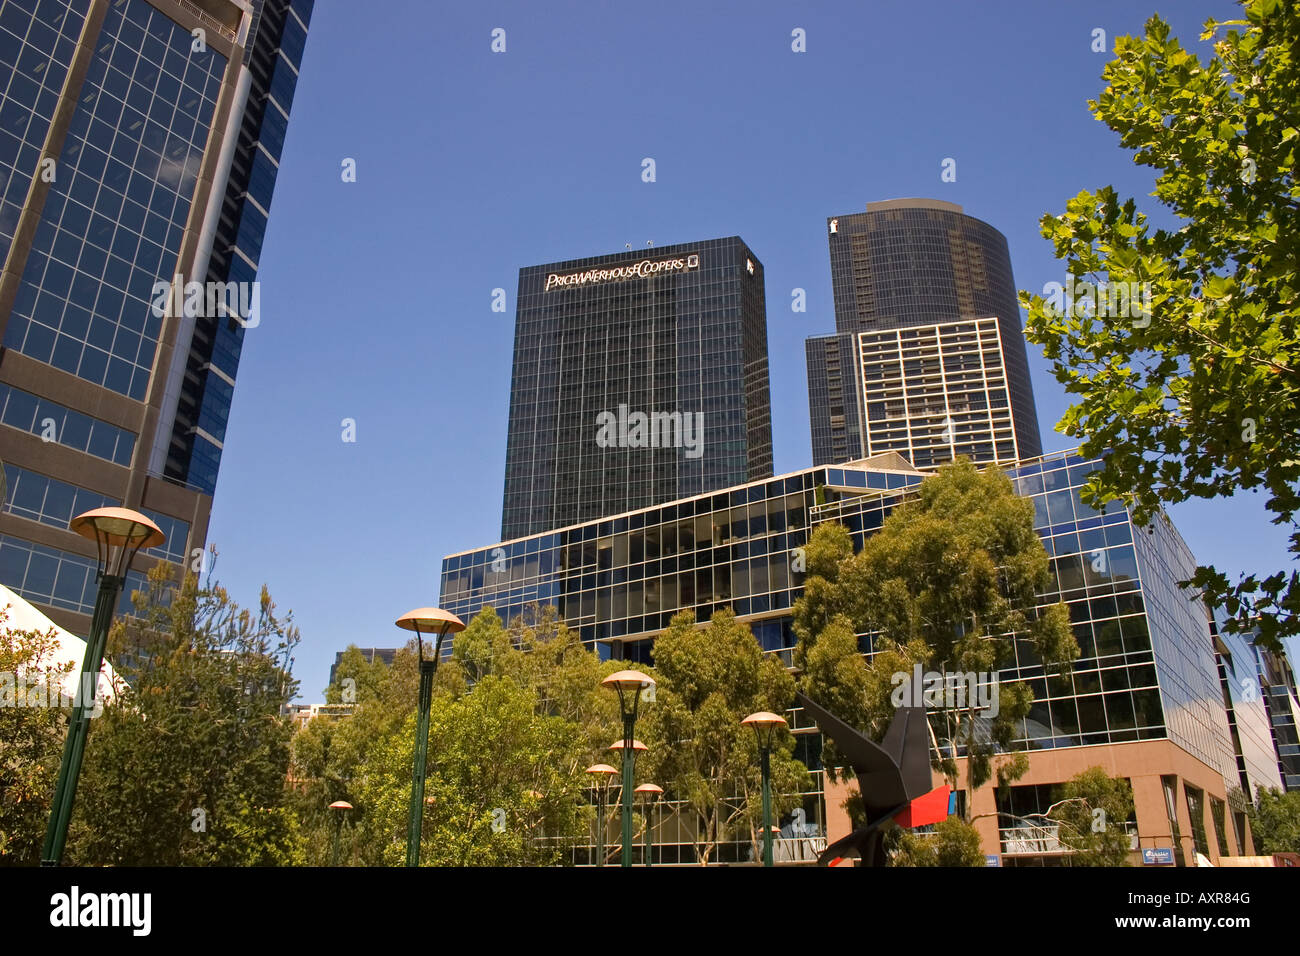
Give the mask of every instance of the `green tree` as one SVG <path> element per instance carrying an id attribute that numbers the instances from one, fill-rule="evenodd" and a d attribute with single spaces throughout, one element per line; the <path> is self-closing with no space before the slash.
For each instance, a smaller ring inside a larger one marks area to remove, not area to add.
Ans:
<path id="1" fill-rule="evenodd" d="M 160 564 L 151 574 L 149 591 L 136 593 L 138 616 L 119 620 L 109 637 L 108 654 L 129 687 L 92 723 L 69 838 L 69 857 L 81 865 L 286 865 L 301 861 L 297 820 L 288 810 L 285 787 L 291 726 L 280 711 L 296 692 L 290 657 L 300 638 L 288 615 L 281 617 L 264 587 L 256 613 L 238 607 L 223 588 L 210 583 L 202 588 L 192 575 L 173 587 Z"/>
<path id="2" fill-rule="evenodd" d="M 1079 773 L 1061 787 L 1059 799 L 1046 816 L 1059 825 L 1059 842 L 1075 852 L 1070 858 L 1071 865 L 1112 867 L 1130 865 L 1131 839 L 1123 824 L 1131 819 L 1134 809 L 1132 789 L 1127 780 L 1109 777 L 1103 768 L 1095 766 Z"/>
<path id="3" fill-rule="evenodd" d="M 884 731 L 918 663 L 944 676 L 990 675 L 1014 664 L 1013 645 L 1017 640 L 1049 667 L 1065 669 L 1079 654 L 1062 602 L 1040 609 L 1038 595 L 1052 589 L 1050 562 L 1034 529 L 1032 503 L 1015 495 L 1009 479 L 994 467 L 981 471 L 964 458 L 940 468 L 894 509 L 856 555 L 846 531 L 825 524 L 816 529 L 810 541 L 807 592 L 795 605 L 796 656 L 805 692 L 859 728 L 876 736 Z M 959 755 L 966 757 L 966 787 L 971 794 L 996 774 L 1004 785 L 1027 770 L 1026 756 L 1011 749 L 1018 724 L 1032 705 L 1032 693 L 1024 682 L 1000 683 L 987 677 L 996 707 L 986 707 L 972 694 L 925 701 L 932 715 L 936 765 L 956 789 Z M 876 653 L 868 664 L 859 653 L 856 634 L 872 634 Z M 823 758 L 828 766 L 836 759 L 833 752 Z"/>
<path id="4" fill-rule="evenodd" d="M 645 777 L 663 786 L 669 799 L 681 799 L 697 817 L 695 853 L 700 864 L 707 864 L 718 843 L 747 830 L 757 856 L 762 825 L 760 768 L 756 734 L 740 722 L 754 711 L 784 712 L 793 702 L 794 681 L 776 656 L 764 654 L 748 626 L 737 621 L 731 609 L 717 611 L 707 626 L 697 629 L 692 611 L 678 612 L 654 644 L 656 695 L 641 722 L 647 745 Z M 809 779 L 806 767 L 792 755 L 794 739 L 787 730 L 778 733 L 770 761 L 774 818 L 798 806 Z"/>
<path id="5" fill-rule="evenodd" d="M 597 759 L 608 760 L 607 747 L 619 734 L 617 700 L 600 686 L 601 678 L 625 665 L 601 661 L 559 619 L 554 608 L 534 607 L 507 625 L 487 606 L 453 640 L 450 657 L 440 665 L 435 683 L 427 774 L 422 863 L 533 865 L 555 861 L 562 848 L 583 837 L 591 815 L 584 789 L 589 782 L 582 770 Z M 343 702 L 345 690 L 355 696 L 350 717 L 315 717 L 293 738 L 293 775 L 298 791 L 294 799 L 306 835 L 310 860 L 328 862 L 337 819 L 324 808 L 339 798 L 353 804 L 343 861 L 388 866 L 404 858 L 418 676 L 414 641 L 395 655 L 392 666 L 367 662 L 359 651 L 347 650 L 325 695 L 330 702 Z M 493 828 L 497 809 L 505 814 L 504 830 Z"/>
<path id="6" fill-rule="evenodd" d="M 321 715 L 307 722 L 292 738 L 290 773 L 294 786 L 290 801 L 302 827 L 307 862 L 323 866 L 331 861 L 335 828 L 344 824 L 328 806 L 339 799 L 351 803 L 355 809 L 347 814 L 348 836 L 355 837 L 364 832 L 367 808 L 360 800 L 355 784 L 375 743 L 399 732 L 414 708 L 418 684 L 418 662 L 413 643 L 397 651 L 391 667 L 380 660 L 370 661 L 354 645 L 346 649 L 335 672 L 335 681 L 325 690 L 326 703 L 352 705 L 350 716 Z M 364 839 L 342 840 L 344 862 L 377 865 L 382 861 L 376 848 Z M 444 674 L 440 673 L 434 689 L 436 694 L 446 694 Z"/>
<path id="7" fill-rule="evenodd" d="M 1286 852 L 1300 853 L 1300 791 L 1283 792 L 1275 788 L 1267 789 L 1258 785 L 1255 805 L 1248 810 L 1256 853 L 1267 854 Z"/>
<path id="8" fill-rule="evenodd" d="M 8 608 L 3 606 L 0 610 L 0 865 L 34 865 L 38 864 L 68 724 L 68 712 L 59 706 L 62 681 L 74 670 L 72 663 L 56 664 L 54 658 L 60 643 L 56 630 L 41 632 L 7 628 Z"/>
<path id="9" fill-rule="evenodd" d="M 986 863 L 977 829 L 959 816 L 951 816 L 935 824 L 932 833 L 902 832 L 888 862 L 890 867 L 984 867 Z"/>
<path id="10" fill-rule="evenodd" d="M 1089 478 L 1089 501 L 1123 500 L 1141 523 L 1151 520 L 1163 503 L 1231 495 L 1242 489 L 1264 489 L 1274 523 L 1289 527 L 1291 553 L 1300 553 L 1300 454 L 1300 306 L 1296 223 L 1300 190 L 1295 174 L 1300 127 L 1300 7 L 1288 0 L 1245 0 L 1242 20 L 1206 23 L 1201 40 L 1218 39 L 1207 63 L 1185 49 L 1158 15 L 1147 21 L 1144 37 L 1120 37 L 1103 75 L 1108 87 L 1089 105 L 1094 116 L 1115 131 L 1135 162 L 1158 171 L 1154 196 L 1173 223 L 1155 229 L 1133 198 L 1121 198 L 1111 186 L 1078 193 L 1059 216 L 1045 215 L 1040 225 L 1078 289 L 1072 305 L 1062 294 L 1046 297 L 1021 291 L 1028 339 L 1043 346 L 1057 378 L 1076 400 L 1056 427 L 1081 439 L 1083 455 L 1104 455 L 1105 467 Z M 1189 582 L 1232 615 L 1230 629 L 1246 632 L 1258 625 L 1260 644 L 1279 651 L 1281 637 L 1300 633 L 1300 571 L 1283 569 L 1236 581 L 1206 565 Z M 1149 314 L 1122 309 L 1120 283 L 1148 290 Z"/>
<path id="11" fill-rule="evenodd" d="M 435 700 L 430 719 L 430 741 L 421 861 L 425 865 L 550 865 L 561 861 L 560 851 L 585 832 L 586 816 L 580 799 L 586 783 L 580 764 L 581 745 L 577 725 L 560 717 L 537 716 L 535 694 L 506 678 L 490 673 L 459 699 L 443 696 Z M 380 741 L 357 785 L 358 800 L 368 811 L 361 838 L 378 843 L 382 865 L 399 865 L 404 858 L 415 717 L 412 713 L 398 732 Z"/>
<path id="12" fill-rule="evenodd" d="M 621 719 L 616 696 L 601 686 L 601 680 L 615 671 L 632 665 L 617 661 L 602 662 L 559 617 L 556 607 L 534 605 L 504 628 L 494 610 L 486 607 L 457 638 L 452 661 L 467 667 L 466 681 L 478 679 L 475 675 L 498 674 L 535 693 L 537 714 L 561 717 L 577 725 L 583 747 L 581 770 L 597 758 L 607 761 L 609 744 L 621 736 Z"/>

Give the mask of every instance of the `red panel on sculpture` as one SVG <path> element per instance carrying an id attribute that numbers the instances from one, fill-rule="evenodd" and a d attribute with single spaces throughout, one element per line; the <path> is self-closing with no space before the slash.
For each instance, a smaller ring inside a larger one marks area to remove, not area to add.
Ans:
<path id="1" fill-rule="evenodd" d="M 916 827 L 936 823 L 948 817 L 950 789 L 947 785 L 943 785 L 915 799 L 902 811 L 893 818 L 902 827 Z"/>

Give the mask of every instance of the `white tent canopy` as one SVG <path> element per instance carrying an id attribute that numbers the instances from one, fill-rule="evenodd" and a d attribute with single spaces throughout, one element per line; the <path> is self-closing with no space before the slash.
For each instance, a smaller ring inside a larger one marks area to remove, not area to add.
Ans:
<path id="1" fill-rule="evenodd" d="M 56 632 L 58 643 L 54 653 L 44 662 L 47 666 L 73 663 L 72 669 L 62 682 L 64 696 L 72 697 L 76 693 L 80 670 L 86 653 L 87 642 L 55 624 L 33 605 L 7 587 L 0 585 L 0 610 L 5 610 L 5 619 L 0 624 L 0 629 L 7 631 L 36 631 L 44 633 L 52 629 Z M 109 701 L 125 683 L 108 662 L 104 661 L 100 670 L 96 696 L 98 701 Z"/>

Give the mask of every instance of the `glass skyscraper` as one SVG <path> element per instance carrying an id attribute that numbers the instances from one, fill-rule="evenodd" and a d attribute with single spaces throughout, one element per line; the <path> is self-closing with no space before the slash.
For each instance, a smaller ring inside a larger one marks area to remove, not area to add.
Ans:
<path id="1" fill-rule="evenodd" d="M 313 2 L 309 0 L 150 2 L 146 0 L 0 0 L 0 334 L 0 453 L 9 491 L 0 519 L 0 581 L 47 610 L 59 624 L 84 633 L 95 594 L 93 546 L 66 529 L 70 517 L 90 507 L 124 503 L 154 517 L 169 537 L 157 557 L 188 565 L 204 542 L 243 330 L 259 320 L 255 312 L 229 310 L 225 303 L 257 301 L 252 287 Z M 232 301 L 223 289 L 216 301 L 202 283 L 247 283 Z M 194 283 L 200 284 L 195 304 L 174 309 Z"/>
<path id="2" fill-rule="evenodd" d="M 763 265 L 740 238 L 731 237 L 552 263 L 520 269 L 504 488 L 502 537 L 512 538 L 727 487 L 772 475 L 772 452 Z"/>
<path id="3" fill-rule="evenodd" d="M 904 199 L 868 203 L 865 212 L 826 219 L 836 320 L 836 335 L 813 337 L 806 341 L 813 462 L 840 463 L 875 452 L 865 433 L 882 427 L 887 405 L 907 401 L 901 415 L 919 425 L 934 424 L 936 436 L 954 418 L 958 445 L 963 434 L 989 451 L 965 452 L 978 462 L 1002 462 L 1041 455 L 1041 446 L 1014 280 L 1005 238 L 993 227 L 964 213 L 959 205 L 931 199 Z M 917 353 L 900 360 L 894 381 L 863 381 L 862 364 L 888 340 L 903 345 L 911 338 L 906 330 L 977 319 L 996 319 L 1002 399 L 1009 406 L 1013 437 L 1009 444 L 992 423 L 961 425 L 963 394 L 950 394 L 942 374 L 948 364 L 927 361 L 939 357 Z M 942 452 L 938 442 L 922 441 L 923 461 L 951 459 L 962 450 Z M 1011 454 L 999 454 L 999 444 L 1016 446 Z"/>
<path id="4" fill-rule="evenodd" d="M 1134 785 L 1137 817 L 1128 823 L 1135 848 L 1170 845 L 1162 774 L 1179 797 L 1175 807 L 1190 858 L 1196 835 L 1213 834 L 1238 774 L 1214 644 L 1205 608 L 1176 585 L 1194 570 L 1195 560 L 1171 523 L 1159 516 L 1148 529 L 1137 527 L 1117 502 L 1098 510 L 1084 503 L 1079 492 L 1099 462 L 1058 452 L 1005 467 L 1018 493 L 1034 503 L 1034 525 L 1051 558 L 1052 585 L 1039 596 L 1042 605 L 1065 601 L 1081 654 L 1068 676 L 1048 674 L 1027 645 L 1018 644 L 1000 679 L 1027 681 L 1036 699 L 1018 735 L 1017 747 L 1051 753 L 1013 788 L 1011 808 L 1028 813 L 1072 775 L 1099 762 Z M 440 605 L 467 621 L 489 604 L 506 620 L 526 613 L 532 603 L 555 606 L 564 621 L 604 656 L 653 663 L 653 641 L 679 610 L 691 610 L 700 623 L 727 606 L 748 624 L 763 648 L 793 662 L 792 610 L 805 578 L 798 555 L 816 524 L 835 520 L 850 530 L 856 550 L 926 473 L 892 452 L 841 467 L 823 466 L 529 535 L 444 557 Z M 1063 857 L 1061 844 L 1040 835 L 1030 839 L 988 788 L 977 793 L 976 812 L 988 814 L 985 852 L 1000 852 L 1008 865 L 1040 865 Z M 827 786 L 816 820 L 834 830 L 840 790 Z M 799 754 L 820 777 L 819 749 L 812 740 L 801 740 Z M 790 715 L 796 734 L 815 735 L 816 727 L 798 712 Z M 1244 822 L 1232 823 L 1232 854 L 1246 841 Z M 872 635 L 860 636 L 864 653 L 872 653 Z"/>
<path id="5" fill-rule="evenodd" d="M 857 460 L 864 457 L 861 425 L 862 407 L 861 361 L 857 336 L 849 333 L 807 338 L 805 342 L 813 461 L 819 464 L 837 464 Z"/>
<path id="6" fill-rule="evenodd" d="M 226 130 L 235 143 L 207 270 L 208 282 L 250 282 L 255 281 L 314 0 L 260 1 L 256 4 L 240 77 L 245 106 L 238 114 L 238 126 Z M 164 445 L 165 421 L 154 449 L 153 468 L 176 480 L 186 482 L 210 495 L 214 491 L 246 324 L 219 315 L 196 318 L 184 364 L 174 363 L 170 385 L 177 397 L 163 407 L 173 413 L 170 440 Z"/>

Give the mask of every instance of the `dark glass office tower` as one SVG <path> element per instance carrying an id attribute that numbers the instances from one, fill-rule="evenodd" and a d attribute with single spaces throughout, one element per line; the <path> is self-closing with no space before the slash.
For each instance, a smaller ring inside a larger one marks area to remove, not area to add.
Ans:
<path id="1" fill-rule="evenodd" d="M 236 137 L 206 277 L 209 282 L 250 282 L 255 281 L 314 0 L 256 0 L 249 43 L 245 48 L 240 90 L 247 90 L 237 130 L 227 131 Z M 246 325 L 227 316 L 202 316 L 195 321 L 185 364 L 173 366 L 173 378 L 179 379 L 179 398 L 165 407 L 174 411 L 168 442 L 161 441 L 167 425 L 163 421 L 153 467 L 213 495 Z"/>
<path id="2" fill-rule="evenodd" d="M 204 543 L 221 440 L 243 326 L 255 323 L 257 314 L 231 315 L 203 284 L 211 280 L 252 283 L 285 123 L 313 2 L 308 0 L 0 0 L 0 420 L 0 452 L 9 490 L 0 521 L 0 581 L 47 611 L 60 625 L 85 633 L 96 590 L 94 546 L 66 529 L 71 516 L 90 508 L 121 503 L 154 517 L 168 537 L 152 557 L 188 566 Z M 212 450 L 196 447 L 203 435 L 214 439 Z M 175 434 L 194 440 L 172 447 Z"/>
<path id="3" fill-rule="evenodd" d="M 520 270 L 501 537 L 508 539 L 771 476 L 772 454 L 763 265 L 739 237 L 731 237 L 533 266 Z"/>
<path id="4" fill-rule="evenodd" d="M 863 457 L 863 438 L 860 425 L 861 379 L 857 337 L 848 333 L 807 338 L 806 353 L 813 460 L 817 464 L 834 464 L 857 460 Z"/>
<path id="5" fill-rule="evenodd" d="M 964 214 L 958 205 L 930 199 L 901 199 L 867 204 L 866 212 L 829 218 L 827 225 L 839 352 L 849 352 L 848 361 L 841 357 L 839 378 L 826 365 L 826 338 L 810 340 L 808 348 L 810 411 L 815 464 L 845 461 L 839 454 L 864 453 L 861 429 L 870 425 L 865 411 L 871 403 L 871 383 L 859 381 L 855 394 L 859 436 L 853 436 L 853 416 L 846 412 L 841 425 L 831 399 L 836 391 L 848 392 L 852 384 L 846 366 L 860 367 L 858 335 L 950 323 L 955 320 L 996 317 L 1018 455 L 1024 459 L 1042 454 L 1015 285 L 1005 238 L 992 226 Z"/>

